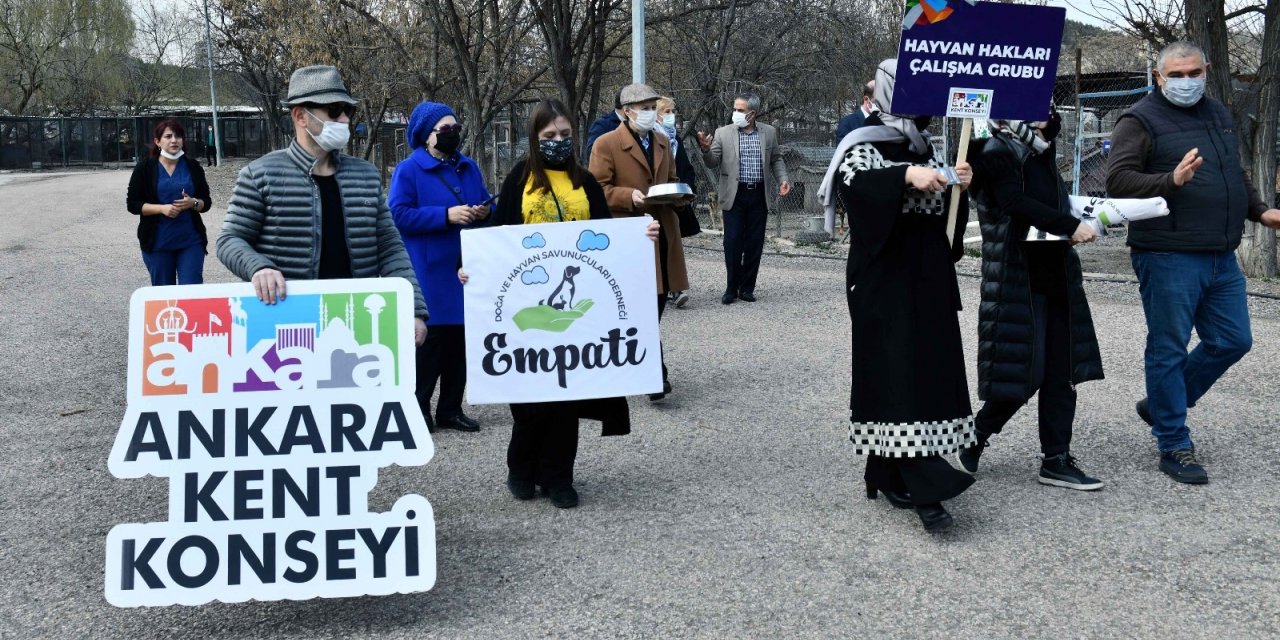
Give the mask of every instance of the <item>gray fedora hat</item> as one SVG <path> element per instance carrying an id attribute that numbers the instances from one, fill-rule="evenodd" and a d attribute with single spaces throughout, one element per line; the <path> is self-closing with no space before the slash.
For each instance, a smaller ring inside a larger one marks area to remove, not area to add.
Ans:
<path id="1" fill-rule="evenodd" d="M 619 97 L 619 101 L 621 105 L 626 105 L 643 102 L 650 100 L 656 100 L 660 97 L 659 94 L 646 84 L 631 84 L 622 88 Z"/>
<path id="2" fill-rule="evenodd" d="M 359 102 L 349 94 L 337 69 L 328 65 L 316 65 L 299 68 L 292 73 L 288 86 L 288 95 L 280 104 L 286 107 L 304 103 L 329 104 L 341 102 L 355 105 Z"/>

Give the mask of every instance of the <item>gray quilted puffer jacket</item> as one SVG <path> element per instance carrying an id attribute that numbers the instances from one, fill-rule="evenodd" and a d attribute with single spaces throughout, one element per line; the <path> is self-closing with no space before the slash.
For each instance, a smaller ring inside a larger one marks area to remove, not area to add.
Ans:
<path id="1" fill-rule="evenodd" d="M 288 148 L 272 152 L 248 164 L 239 173 L 216 246 L 217 258 L 234 274 L 246 281 L 263 268 L 277 268 L 287 279 L 316 279 L 319 271 L 321 216 L 320 193 L 310 174 L 316 160 L 294 140 Z M 335 157 L 336 177 L 342 199 L 353 278 L 402 277 L 412 282 L 415 294 L 415 315 L 425 319 L 429 313 L 410 261 L 386 203 L 378 170 L 370 162 L 339 153 Z"/>

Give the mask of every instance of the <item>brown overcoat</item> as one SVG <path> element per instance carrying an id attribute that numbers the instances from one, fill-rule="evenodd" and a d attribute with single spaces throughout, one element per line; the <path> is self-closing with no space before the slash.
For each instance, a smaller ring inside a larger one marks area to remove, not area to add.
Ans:
<path id="1" fill-rule="evenodd" d="M 599 137 L 595 142 L 590 156 L 589 169 L 604 190 L 611 214 L 615 217 L 628 217 L 648 214 L 659 222 L 662 232 L 659 242 L 666 242 L 663 246 L 656 247 L 657 287 L 658 294 L 689 289 L 688 279 L 678 217 L 669 205 L 633 205 L 632 191 L 637 189 L 646 193 L 651 185 L 678 181 L 674 162 L 666 136 L 656 131 L 651 134 L 654 165 L 651 169 L 642 148 L 623 121 L 618 128 Z"/>

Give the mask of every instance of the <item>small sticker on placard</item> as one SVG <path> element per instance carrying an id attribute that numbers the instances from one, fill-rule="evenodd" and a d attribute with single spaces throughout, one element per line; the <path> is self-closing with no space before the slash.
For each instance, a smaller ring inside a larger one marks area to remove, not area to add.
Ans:
<path id="1" fill-rule="evenodd" d="M 991 112 L 993 90 L 958 88 L 949 89 L 949 100 L 947 110 L 947 117 L 970 118 L 988 119 Z"/>

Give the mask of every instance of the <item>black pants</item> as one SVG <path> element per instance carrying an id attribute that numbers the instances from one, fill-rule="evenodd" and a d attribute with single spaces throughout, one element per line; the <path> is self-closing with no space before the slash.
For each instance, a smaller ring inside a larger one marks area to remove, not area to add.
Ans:
<path id="1" fill-rule="evenodd" d="M 727 285 L 726 292 L 754 294 L 763 249 L 768 212 L 763 182 L 750 189 L 745 183 L 739 183 L 733 206 L 724 212 L 724 247 L 727 275 Z"/>
<path id="2" fill-rule="evenodd" d="M 1042 453 L 1049 457 L 1069 451 L 1076 405 L 1077 395 L 1071 383 L 1070 338 L 1067 297 L 1065 291 L 1043 293 L 1032 292 L 1033 334 L 1031 373 L 1032 392 L 1039 392 L 1039 431 Z M 984 439 L 991 434 L 1000 433 L 1003 427 L 1027 401 L 987 401 L 975 417 L 979 439 Z"/>
<path id="3" fill-rule="evenodd" d="M 417 389 L 416 395 L 425 415 L 429 414 L 430 402 L 439 380 L 440 394 L 435 413 L 436 422 L 452 418 L 463 412 L 461 407 L 466 381 L 466 371 L 464 329 L 463 325 L 430 325 L 424 343 L 416 352 Z"/>
<path id="4" fill-rule="evenodd" d="M 211 144 L 206 144 L 205 146 L 206 166 L 216 166 L 216 146 Z"/>
<path id="5" fill-rule="evenodd" d="M 507 461 L 510 473 L 513 478 L 532 482 L 545 488 L 557 488 L 569 486 L 573 483 L 573 471 L 578 443 L 578 419 L 574 402 L 550 402 L 544 403 L 512 404 L 511 411 L 513 418 L 512 432 L 507 454 Z"/>
<path id="6" fill-rule="evenodd" d="M 668 299 L 665 294 L 660 294 L 658 297 L 657 308 L 659 323 L 668 304 Z M 660 339 L 660 358 L 662 361 L 662 374 L 664 383 L 668 381 L 668 371 L 665 362 L 664 350 Z"/>

